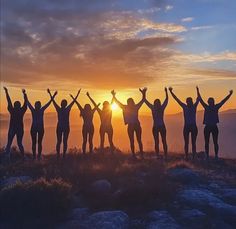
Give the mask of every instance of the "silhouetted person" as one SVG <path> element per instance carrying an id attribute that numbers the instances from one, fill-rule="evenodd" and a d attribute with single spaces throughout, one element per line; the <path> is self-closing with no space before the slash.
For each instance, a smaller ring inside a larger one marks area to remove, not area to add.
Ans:
<path id="1" fill-rule="evenodd" d="M 106 133 L 108 135 L 108 139 L 110 146 L 111 151 L 112 153 L 114 149 L 113 138 L 113 129 L 111 121 L 112 117 L 112 112 L 110 104 L 108 101 L 104 101 L 103 103 L 103 107 L 104 108 L 100 109 L 95 102 L 91 97 L 89 93 L 87 91 L 87 95 L 88 97 L 95 107 L 100 117 L 101 123 L 99 132 L 100 134 L 100 147 L 102 151 L 104 149 L 104 145 L 105 135 Z"/>
<path id="2" fill-rule="evenodd" d="M 30 100 L 27 100 L 27 104 L 30 110 L 31 110 L 32 118 L 32 122 L 31 129 L 30 134 L 31 132 L 32 146 L 33 158 L 36 159 L 36 146 L 38 143 L 38 160 L 42 159 L 41 158 L 42 148 L 42 142 L 44 134 L 44 113 L 47 108 L 48 108 L 52 101 L 55 97 L 57 93 L 56 91 L 50 100 L 49 100 L 48 104 L 47 102 L 42 108 L 41 102 L 36 100 L 34 108 L 29 101 Z M 49 89 L 48 92 L 49 94 Z"/>
<path id="3" fill-rule="evenodd" d="M 196 123 L 196 115 L 197 107 L 199 103 L 199 97 L 197 97 L 195 104 L 190 96 L 186 100 L 186 104 L 181 101 L 177 97 L 174 93 L 173 90 L 174 89 L 170 87 L 169 90 L 173 97 L 182 108 L 183 109 L 184 119 L 184 127 L 183 131 L 185 146 L 185 152 L 186 160 L 188 157 L 189 140 L 189 136 L 191 133 L 192 148 L 193 158 L 195 157 L 196 153 L 196 141 L 198 133 L 198 129 Z"/>
<path id="4" fill-rule="evenodd" d="M 208 97 L 208 104 L 205 103 L 202 98 L 199 91 L 199 89 L 197 86 L 198 97 L 199 95 L 200 102 L 204 108 L 204 119 L 203 123 L 205 126 L 204 130 L 205 146 L 205 150 L 207 158 L 208 160 L 209 156 L 209 144 L 210 134 L 212 134 L 214 146 L 215 154 L 215 158 L 218 159 L 218 153 L 219 149 L 218 142 L 218 135 L 219 131 L 218 128 L 217 123 L 219 123 L 219 110 L 224 104 L 231 96 L 233 94 L 233 90 L 230 90 L 229 95 L 226 96 L 220 103 L 216 104 L 214 98 L 210 97 L 209 99 Z"/>
<path id="5" fill-rule="evenodd" d="M 93 120 L 94 114 L 97 108 L 100 104 L 95 104 L 95 108 L 93 110 L 90 105 L 91 104 L 85 104 L 84 108 L 81 106 L 79 102 L 75 100 L 75 98 L 71 95 L 72 99 L 73 97 L 80 111 L 80 116 L 82 117 L 83 121 L 82 133 L 83 139 L 82 149 L 84 156 L 86 153 L 87 138 L 89 141 L 89 152 L 92 153 L 93 151 L 93 141 L 94 129 Z"/>
<path id="6" fill-rule="evenodd" d="M 5 151 L 7 157 L 10 159 L 10 151 L 13 140 L 16 134 L 17 142 L 18 146 L 21 153 L 24 159 L 24 148 L 22 142 L 24 133 L 24 129 L 23 118 L 25 113 L 27 109 L 27 97 L 26 93 L 24 89 L 22 89 L 22 91 L 24 98 L 24 103 L 22 107 L 21 104 L 19 101 L 15 101 L 13 106 L 11 99 L 9 95 L 8 90 L 5 86 L 4 88 L 8 104 L 8 110 L 10 114 L 10 121 L 8 135 L 8 139 Z"/>
<path id="7" fill-rule="evenodd" d="M 64 159 L 66 154 L 68 143 L 67 145 L 70 130 L 69 117 L 71 109 L 75 102 L 78 96 L 79 96 L 80 90 L 78 92 L 76 96 L 71 103 L 67 106 L 67 100 L 63 99 L 61 102 L 61 107 L 56 103 L 49 89 L 49 93 L 51 97 L 53 104 L 57 112 L 58 117 L 57 130 L 56 128 L 57 140 L 56 149 L 57 153 L 57 157 L 59 160 L 60 154 L 60 148 L 62 141 L 62 137 L 63 139 L 63 157 Z"/>
<path id="8" fill-rule="evenodd" d="M 166 138 L 166 129 L 164 121 L 164 112 L 166 107 L 168 103 L 168 92 L 166 87 L 165 90 L 166 97 L 162 105 L 161 102 L 159 99 L 154 100 L 154 104 L 152 104 L 146 99 L 145 98 L 145 102 L 152 112 L 153 122 L 153 129 L 152 129 L 155 145 L 155 150 L 158 157 L 159 154 L 159 134 L 161 135 L 162 143 L 163 143 L 163 147 L 165 158 L 167 157 L 167 152 L 168 150 Z"/>
<path id="9" fill-rule="evenodd" d="M 113 99 L 123 111 L 123 114 L 125 125 L 128 125 L 128 129 L 127 129 L 130 142 L 131 151 L 134 158 L 136 158 L 135 152 L 134 141 L 134 133 L 136 133 L 136 136 L 138 143 L 142 159 L 143 157 L 143 146 L 141 138 L 142 133 L 142 129 L 138 118 L 138 114 L 139 110 L 144 102 L 146 97 L 146 88 L 142 89 L 139 89 L 142 94 L 142 98 L 140 102 L 136 104 L 132 98 L 127 99 L 127 105 L 122 104 L 116 97 L 116 93 L 114 90 L 110 92 L 113 96 Z"/>

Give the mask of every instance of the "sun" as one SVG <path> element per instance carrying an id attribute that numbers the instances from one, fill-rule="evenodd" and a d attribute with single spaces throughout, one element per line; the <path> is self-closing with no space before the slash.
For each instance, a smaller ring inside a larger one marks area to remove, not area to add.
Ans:
<path id="1" fill-rule="evenodd" d="M 116 103 L 112 103 L 111 106 L 111 108 L 113 111 L 118 109 L 118 105 Z"/>

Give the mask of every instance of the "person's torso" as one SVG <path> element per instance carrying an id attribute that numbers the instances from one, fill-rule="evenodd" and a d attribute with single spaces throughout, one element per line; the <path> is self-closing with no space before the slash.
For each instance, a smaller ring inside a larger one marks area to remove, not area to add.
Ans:
<path id="1" fill-rule="evenodd" d="M 24 113 L 22 109 L 19 109 L 17 110 L 13 108 L 13 109 L 10 113 L 10 127 L 13 128 L 17 129 L 19 128 L 23 128 L 23 121 Z"/>
<path id="2" fill-rule="evenodd" d="M 65 109 L 60 108 L 59 112 L 58 113 L 58 126 L 60 127 L 64 127 L 62 128 L 66 127 L 69 127 L 69 117 L 70 109 L 65 108 Z"/>
<path id="3" fill-rule="evenodd" d="M 152 111 L 152 113 L 154 125 L 155 127 L 159 127 L 164 126 L 164 109 L 161 107 L 157 109 L 153 108 Z"/>
<path id="4" fill-rule="evenodd" d="M 134 124 L 139 123 L 138 116 L 138 108 L 135 106 L 131 108 L 127 106 L 127 107 L 124 108 L 123 112 L 124 120 L 125 124 Z"/>
<path id="5" fill-rule="evenodd" d="M 112 111 L 104 111 L 102 110 L 100 114 L 101 124 L 101 126 L 107 127 L 112 125 L 111 123 L 112 115 Z"/>
<path id="6" fill-rule="evenodd" d="M 213 126 L 217 124 L 218 122 L 219 124 L 219 120 L 218 109 L 215 105 L 215 107 L 211 107 L 207 106 L 205 109 L 204 114 L 204 119 L 203 123 L 206 125 Z"/>
<path id="7" fill-rule="evenodd" d="M 43 115 L 44 117 L 44 111 L 41 109 L 36 111 L 35 109 L 32 113 L 32 128 L 37 129 L 43 129 L 44 127 L 44 120 Z"/>
<path id="8" fill-rule="evenodd" d="M 92 112 L 85 112 L 87 113 L 83 112 L 82 111 L 83 125 L 89 127 L 93 126 L 93 117 L 94 113 L 91 111 Z"/>
<path id="9" fill-rule="evenodd" d="M 186 105 L 183 107 L 184 117 L 184 125 L 190 126 L 195 125 L 196 125 L 196 108 L 195 106 L 189 107 Z"/>

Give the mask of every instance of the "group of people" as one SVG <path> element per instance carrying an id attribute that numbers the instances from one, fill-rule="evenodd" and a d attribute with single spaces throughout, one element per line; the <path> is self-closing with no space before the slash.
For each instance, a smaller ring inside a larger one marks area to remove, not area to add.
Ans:
<path id="1" fill-rule="evenodd" d="M 10 150 L 14 137 L 16 136 L 19 149 L 24 157 L 24 148 L 22 143 L 24 132 L 24 128 L 23 117 L 28 107 L 32 115 L 32 123 L 30 132 L 32 140 L 32 148 L 33 158 L 41 160 L 42 148 L 42 144 L 44 133 L 44 113 L 51 103 L 54 105 L 58 119 L 56 131 L 57 139 L 56 150 L 58 159 L 60 156 L 61 143 L 63 142 L 63 159 L 67 151 L 68 144 L 67 144 L 70 131 L 69 115 L 72 107 L 75 103 L 80 111 L 80 115 L 83 120 L 82 134 L 83 138 L 82 151 L 84 155 L 86 151 L 87 140 L 89 147 L 89 152 L 93 153 L 93 141 L 94 129 L 93 120 L 94 114 L 97 110 L 101 121 L 99 133 L 100 133 L 100 145 L 101 151 L 104 147 L 105 134 L 107 133 L 111 152 L 115 149 L 113 142 L 113 137 L 112 116 L 111 103 L 115 102 L 123 111 L 124 122 L 127 128 L 132 156 L 136 159 L 134 140 L 134 135 L 136 135 L 137 140 L 141 157 L 143 158 L 142 129 L 140 123 L 138 114 L 141 107 L 144 103 L 149 107 L 152 113 L 153 121 L 153 127 L 152 132 L 155 144 L 155 151 L 159 156 L 159 136 L 160 134 L 163 146 L 164 156 L 167 157 L 168 151 L 166 136 L 166 129 L 164 119 L 164 113 L 168 103 L 168 90 L 165 88 L 166 97 L 163 103 L 157 98 L 153 104 L 148 101 L 146 97 L 147 88 L 139 89 L 142 95 L 142 99 L 136 104 L 132 98 L 128 98 L 126 105 L 122 103 L 117 99 L 115 90 L 111 90 L 112 98 L 112 102 L 104 101 L 101 110 L 100 103 L 95 102 L 87 91 L 87 95 L 93 106 L 85 104 L 83 108 L 77 100 L 81 90 L 79 90 L 75 96 L 71 95 L 72 101 L 68 106 L 67 100 L 63 99 L 59 106 L 55 100 L 57 91 L 52 94 L 49 88 L 47 91 L 51 99 L 43 106 L 40 101 L 35 101 L 34 107 L 29 101 L 25 90 L 23 88 L 24 103 L 22 107 L 19 101 L 12 102 L 6 87 L 4 87 L 8 104 L 8 110 L 10 114 L 10 121 L 8 135 L 8 141 L 5 149 L 5 153 L 10 159 Z M 233 92 L 232 89 L 229 93 L 221 102 L 216 104 L 213 98 L 209 98 L 206 104 L 202 98 L 198 86 L 197 89 L 197 97 L 195 103 L 191 97 L 186 98 L 186 103 L 182 102 L 175 94 L 172 87 L 168 88 L 175 101 L 183 108 L 184 124 L 183 132 L 184 140 L 184 146 L 186 159 L 188 158 L 189 150 L 189 138 L 191 135 L 192 151 L 193 159 L 196 154 L 196 141 L 198 133 L 196 118 L 197 107 L 200 102 L 204 109 L 204 125 L 205 149 L 207 160 L 209 157 L 209 143 L 210 135 L 212 134 L 215 152 L 215 157 L 218 158 L 218 129 L 217 124 L 219 121 L 219 110 L 223 105 L 231 96 Z M 36 147 L 38 150 L 38 154 L 36 154 Z"/>

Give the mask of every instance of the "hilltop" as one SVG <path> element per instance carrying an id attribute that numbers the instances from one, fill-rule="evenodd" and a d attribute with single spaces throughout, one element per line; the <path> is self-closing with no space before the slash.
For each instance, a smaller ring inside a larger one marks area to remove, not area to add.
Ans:
<path id="1" fill-rule="evenodd" d="M 167 162 L 161 158 L 157 159 L 153 153 L 146 153 L 144 160 L 133 160 L 127 155 L 117 152 L 112 156 L 109 152 L 97 153 L 84 157 L 78 152 L 74 151 L 69 153 L 66 159 L 57 161 L 54 155 L 47 155 L 41 162 L 33 161 L 28 156 L 28 160 L 21 162 L 17 151 L 13 155 L 13 162 L 9 164 L 0 164 L 0 171 L 1 185 L 0 198 L 1 228 L 15 228 L 17 224 L 22 228 L 105 228 L 151 228 L 232 228 L 236 226 L 236 160 L 230 159 L 222 159 L 215 161 L 211 158 L 209 162 L 203 161 L 203 155 L 199 153 L 197 161 L 184 161 L 182 155 L 171 154 Z"/>

